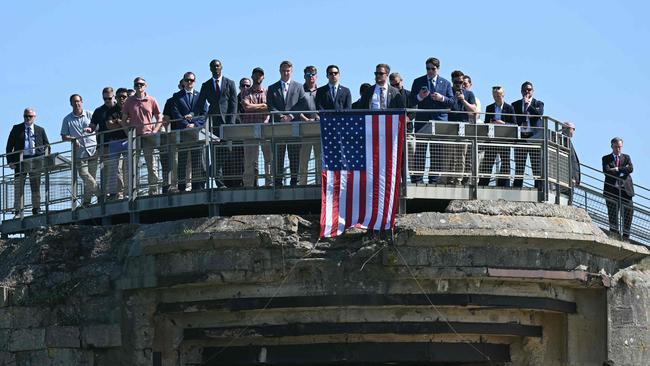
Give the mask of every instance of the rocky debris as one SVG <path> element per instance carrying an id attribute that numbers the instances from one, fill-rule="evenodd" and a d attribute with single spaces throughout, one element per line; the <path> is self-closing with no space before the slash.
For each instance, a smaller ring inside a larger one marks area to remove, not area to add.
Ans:
<path id="1" fill-rule="evenodd" d="M 470 213 L 497 216 L 521 216 L 562 218 L 582 222 L 592 222 L 585 210 L 569 206 L 564 206 L 546 203 L 526 202 L 517 202 L 501 200 L 455 200 L 450 202 L 446 210 L 447 213 Z"/>

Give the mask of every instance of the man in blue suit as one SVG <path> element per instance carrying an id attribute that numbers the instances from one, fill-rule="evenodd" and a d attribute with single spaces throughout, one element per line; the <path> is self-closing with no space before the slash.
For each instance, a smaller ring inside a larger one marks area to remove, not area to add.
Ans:
<path id="1" fill-rule="evenodd" d="M 191 160 L 192 184 L 192 190 L 196 190 L 203 189 L 206 177 L 203 162 L 202 146 L 198 144 L 200 128 L 204 126 L 205 120 L 204 116 L 208 109 L 206 102 L 199 106 L 200 98 L 200 94 L 194 88 L 196 77 L 193 72 L 187 72 L 183 75 L 182 84 L 183 88 L 172 96 L 172 130 L 180 134 L 180 141 L 184 146 L 174 159 L 172 170 L 172 180 L 177 176 L 178 188 L 181 192 L 185 190 L 186 183 L 186 168 L 188 152 Z M 196 117 L 195 114 L 197 110 L 201 112 Z M 189 147 L 190 151 L 186 151 Z"/>
<path id="2" fill-rule="evenodd" d="M 454 105 L 454 96 L 451 83 L 447 80 L 439 76 L 440 62 L 437 58 L 431 57 L 425 61 L 427 74 L 414 80 L 411 89 L 411 105 L 419 109 L 425 109 L 448 110 Z M 423 143 L 415 143 L 414 152 L 409 158 L 410 170 L 415 171 L 411 175 L 411 183 L 423 183 L 423 175 L 427 145 Z M 427 121 L 448 121 L 448 115 L 446 111 L 438 111 L 436 112 L 421 112 L 416 114 L 414 128 L 413 132 L 417 134 L 432 134 L 431 124 Z M 430 153 L 431 158 L 430 172 L 440 172 L 442 169 L 442 150 L 440 145 L 433 144 Z M 429 183 L 436 183 L 438 179 L 435 173 L 429 173 Z"/>

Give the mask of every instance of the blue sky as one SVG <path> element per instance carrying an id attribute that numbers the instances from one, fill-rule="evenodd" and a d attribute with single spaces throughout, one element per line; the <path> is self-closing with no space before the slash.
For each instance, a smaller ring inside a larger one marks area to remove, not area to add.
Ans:
<path id="1" fill-rule="evenodd" d="M 475 1 L 455 2 L 370 1 L 239 1 L 147 2 L 121 1 L 101 2 L 71 0 L 6 2 L 3 6 L 2 39 L 0 43 L 3 71 L 0 77 L 4 126 L 0 131 L 0 140 L 5 141 L 11 125 L 22 121 L 22 111 L 27 105 L 37 109 L 37 123 L 45 127 L 51 140 L 58 140 L 62 118 L 71 110 L 67 99 L 72 92 L 82 94 L 87 110 L 101 106 L 101 89 L 105 86 L 131 86 L 134 76 L 143 75 L 149 83 L 149 93 L 162 102 L 173 93 L 183 72 L 193 70 L 201 82 L 210 77 L 208 62 L 218 57 L 224 64 L 224 75 L 237 81 L 257 66 L 265 68 L 267 85 L 279 79 L 278 64 L 285 59 L 291 60 L 298 70 L 312 63 L 322 72 L 329 63 L 340 65 L 343 85 L 350 87 L 356 100 L 359 83 L 373 81 L 374 64 L 385 62 L 403 75 L 408 89 L 413 79 L 425 73 L 424 62 L 430 55 L 441 59 L 441 74 L 448 79 L 452 70 L 459 69 L 472 76 L 475 92 L 485 106 L 491 102 L 491 85 L 504 85 L 508 102 L 519 99 L 519 86 L 527 79 L 535 84 L 535 97 L 545 102 L 545 114 L 564 121 L 572 121 L 578 126 L 574 142 L 582 162 L 598 168 L 601 156 L 609 152 L 609 139 L 617 135 L 625 139 L 624 152 L 630 154 L 635 165 L 635 183 L 650 187 L 650 174 L 645 157 L 649 153 L 650 123 L 646 109 L 650 102 L 649 75 L 645 67 L 650 66 L 648 13 L 649 5 L 641 1 L 611 2 L 598 1 L 492 2 Z M 321 84 L 325 82 L 324 72 L 319 74 Z"/>

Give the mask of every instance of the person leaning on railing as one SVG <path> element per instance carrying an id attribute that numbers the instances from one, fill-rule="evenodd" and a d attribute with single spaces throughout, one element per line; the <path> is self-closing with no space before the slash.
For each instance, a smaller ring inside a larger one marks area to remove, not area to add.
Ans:
<path id="1" fill-rule="evenodd" d="M 605 176 L 604 187 L 604 193 L 606 200 L 610 229 L 611 234 L 620 234 L 619 227 L 619 217 L 622 216 L 623 226 L 623 238 L 629 239 L 630 235 L 630 231 L 633 215 L 633 206 L 632 199 L 634 195 L 634 186 L 631 174 L 633 171 L 633 165 L 630 156 L 622 153 L 623 141 L 620 137 L 614 137 L 611 141 L 612 152 L 602 157 L 602 165 Z M 622 211 L 622 215 L 618 214 Z"/>
<path id="2" fill-rule="evenodd" d="M 14 171 L 14 214 L 18 217 L 22 215 L 23 207 L 24 181 L 26 176 L 29 175 L 31 193 L 32 209 L 33 214 L 40 214 L 40 183 L 41 173 L 45 165 L 45 161 L 41 157 L 50 151 L 49 141 L 46 132 L 42 127 L 35 125 L 36 113 L 34 109 L 29 107 L 24 110 L 24 121 L 13 126 L 8 137 L 6 148 L 7 158 L 7 162 Z"/>
<path id="3" fill-rule="evenodd" d="M 80 206 L 84 207 L 89 206 L 93 195 L 98 195 L 98 186 L 95 179 L 98 165 L 97 154 L 97 147 L 95 131 L 91 126 L 92 112 L 83 109 L 83 98 L 78 94 L 74 94 L 70 96 L 70 103 L 72 108 L 72 112 L 65 116 L 62 123 L 61 132 L 61 136 L 64 141 L 73 141 L 74 146 L 72 153 L 74 156 L 77 173 L 83 182 L 83 199 Z M 77 192 L 71 192 L 74 198 Z"/>

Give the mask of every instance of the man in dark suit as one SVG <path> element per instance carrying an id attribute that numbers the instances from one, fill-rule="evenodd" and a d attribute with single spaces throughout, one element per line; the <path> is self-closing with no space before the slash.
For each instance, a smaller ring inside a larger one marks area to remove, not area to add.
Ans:
<path id="1" fill-rule="evenodd" d="M 571 161 L 570 166 L 570 171 L 569 175 L 571 180 L 571 188 L 560 187 L 560 192 L 569 197 L 569 202 L 572 202 L 573 196 L 573 188 L 580 185 L 581 179 L 580 162 L 574 147 L 573 141 L 573 137 L 575 132 L 575 125 L 570 122 L 565 122 L 562 127 L 562 133 L 565 137 L 570 147 L 570 157 Z"/>
<path id="2" fill-rule="evenodd" d="M 512 103 L 516 115 L 516 122 L 520 127 L 520 136 L 522 140 L 532 139 L 539 141 L 543 138 L 544 133 L 543 128 L 543 122 L 541 117 L 544 113 L 544 102 L 533 98 L 534 91 L 533 84 L 526 80 L 521 87 L 522 99 L 516 101 Z M 515 171 L 515 178 L 512 186 L 520 188 L 523 186 L 523 177 L 527 157 L 530 156 L 532 172 L 534 176 L 541 176 L 541 150 L 538 148 L 519 147 L 514 149 Z M 543 182 L 542 180 L 535 180 L 535 187 L 541 190 Z"/>
<path id="3" fill-rule="evenodd" d="M 219 136 L 219 127 L 223 124 L 234 124 L 235 122 L 238 102 L 237 97 L 237 91 L 234 81 L 226 77 L 222 76 L 222 64 L 220 60 L 214 59 L 210 62 L 210 69 L 213 77 L 203 83 L 200 90 L 198 103 L 195 106 L 194 115 L 201 115 L 206 101 L 209 103 L 208 113 L 210 117 L 212 133 Z M 222 177 L 226 174 L 224 165 L 229 165 L 232 158 L 229 150 L 226 146 L 215 149 L 214 169 L 217 187 L 225 187 Z"/>
<path id="4" fill-rule="evenodd" d="M 397 89 L 400 93 L 404 99 L 406 107 L 411 107 L 411 92 L 403 87 L 403 79 L 399 72 L 392 72 L 389 76 L 389 81 L 390 85 Z"/>
<path id="5" fill-rule="evenodd" d="M 344 110 L 352 108 L 351 96 L 350 89 L 339 84 L 340 78 L 340 69 L 335 65 L 329 65 L 326 70 L 328 80 L 328 84 L 318 88 L 316 95 L 316 110 Z"/>
<path id="6" fill-rule="evenodd" d="M 425 61 L 426 69 L 426 74 L 414 80 L 411 89 L 411 106 L 421 109 L 449 110 L 454 104 L 454 96 L 451 83 L 447 80 L 439 76 L 440 62 L 437 58 L 431 57 Z M 413 171 L 410 178 L 412 183 L 423 183 L 423 176 L 426 152 L 428 144 L 424 143 L 415 143 L 415 147 L 408 150 L 413 152 L 409 158 L 410 165 L 409 169 Z M 438 111 L 436 112 L 420 112 L 415 115 L 415 122 L 413 132 L 417 134 L 432 134 L 431 124 L 427 121 L 448 121 L 448 115 L 446 111 Z M 438 144 L 432 144 L 430 154 L 431 158 L 430 170 L 434 172 L 438 172 L 442 171 L 442 147 Z M 429 173 L 429 183 L 436 183 L 438 179 L 437 175 Z"/>
<path id="7" fill-rule="evenodd" d="M 501 177 L 497 178 L 496 182 L 496 186 L 503 187 L 510 187 L 510 179 L 507 177 L 510 173 L 510 148 L 501 146 L 486 146 L 485 155 L 479 170 L 480 173 L 490 175 L 493 167 L 496 163 L 495 159 L 498 155 L 501 161 L 498 173 Z M 504 100 L 504 88 L 500 86 L 494 86 L 492 89 L 492 94 L 495 102 L 487 106 L 484 122 L 499 125 L 515 125 L 514 108 Z M 489 185 L 490 177 L 483 177 L 479 179 L 479 185 L 485 186 Z"/>
<path id="8" fill-rule="evenodd" d="M 611 142 L 612 153 L 606 155 L 602 157 L 602 162 L 603 172 L 605 175 L 604 190 L 609 218 L 610 232 L 616 234 L 620 234 L 619 227 L 619 213 L 622 208 L 623 228 L 623 238 L 629 239 L 631 226 L 633 215 L 633 206 L 632 199 L 634 195 L 634 186 L 631 175 L 633 171 L 633 165 L 630 156 L 626 154 L 622 154 L 623 140 L 618 137 L 614 137 Z"/>
<path id="9" fill-rule="evenodd" d="M 196 117 L 193 111 L 202 109 L 197 105 L 200 100 L 200 95 L 194 88 L 196 77 L 193 72 L 187 72 L 183 75 L 182 84 L 183 88 L 172 96 L 172 130 L 177 132 L 173 136 L 177 133 L 180 133 L 180 142 L 183 146 L 174 159 L 172 165 L 172 190 L 184 191 L 186 187 L 186 172 L 188 153 L 191 161 L 192 186 L 192 190 L 196 190 L 203 189 L 206 178 L 203 160 L 203 146 L 198 143 L 199 139 L 199 130 L 203 127 L 205 120 L 204 116 L 207 111 L 207 104 L 203 102 L 203 110 Z M 173 186 L 177 181 L 177 188 Z"/>
<path id="10" fill-rule="evenodd" d="M 267 94 L 267 104 L 273 123 L 278 123 L 295 121 L 299 121 L 300 113 L 279 113 L 282 112 L 297 112 L 307 110 L 307 103 L 305 97 L 305 93 L 302 84 L 291 79 L 293 64 L 289 61 L 283 61 L 280 65 L 280 80 L 268 87 Z M 290 185 L 297 185 L 298 179 L 299 161 L 300 145 L 296 144 L 287 145 L 281 143 L 276 145 L 276 167 L 274 183 L 277 187 L 283 185 L 284 160 L 285 152 L 288 152 L 290 175 Z"/>
<path id="11" fill-rule="evenodd" d="M 375 85 L 370 87 L 362 96 L 360 102 L 360 109 L 369 109 L 373 110 L 405 108 L 406 104 L 402 96 L 399 91 L 388 83 L 388 76 L 390 72 L 390 67 L 386 64 L 377 64 L 375 74 Z"/>
<path id="12" fill-rule="evenodd" d="M 50 151 L 49 141 L 44 129 L 42 127 L 35 125 L 36 113 L 31 107 L 24 110 L 24 122 L 13 126 L 8 138 L 6 149 L 7 157 L 7 161 L 15 172 L 14 179 L 14 212 L 17 217 L 21 217 L 23 212 L 23 207 L 24 181 L 26 176 L 29 175 L 31 193 L 32 209 L 33 214 L 40 214 L 40 183 L 41 173 L 44 169 L 45 163 L 43 156 Z"/>

